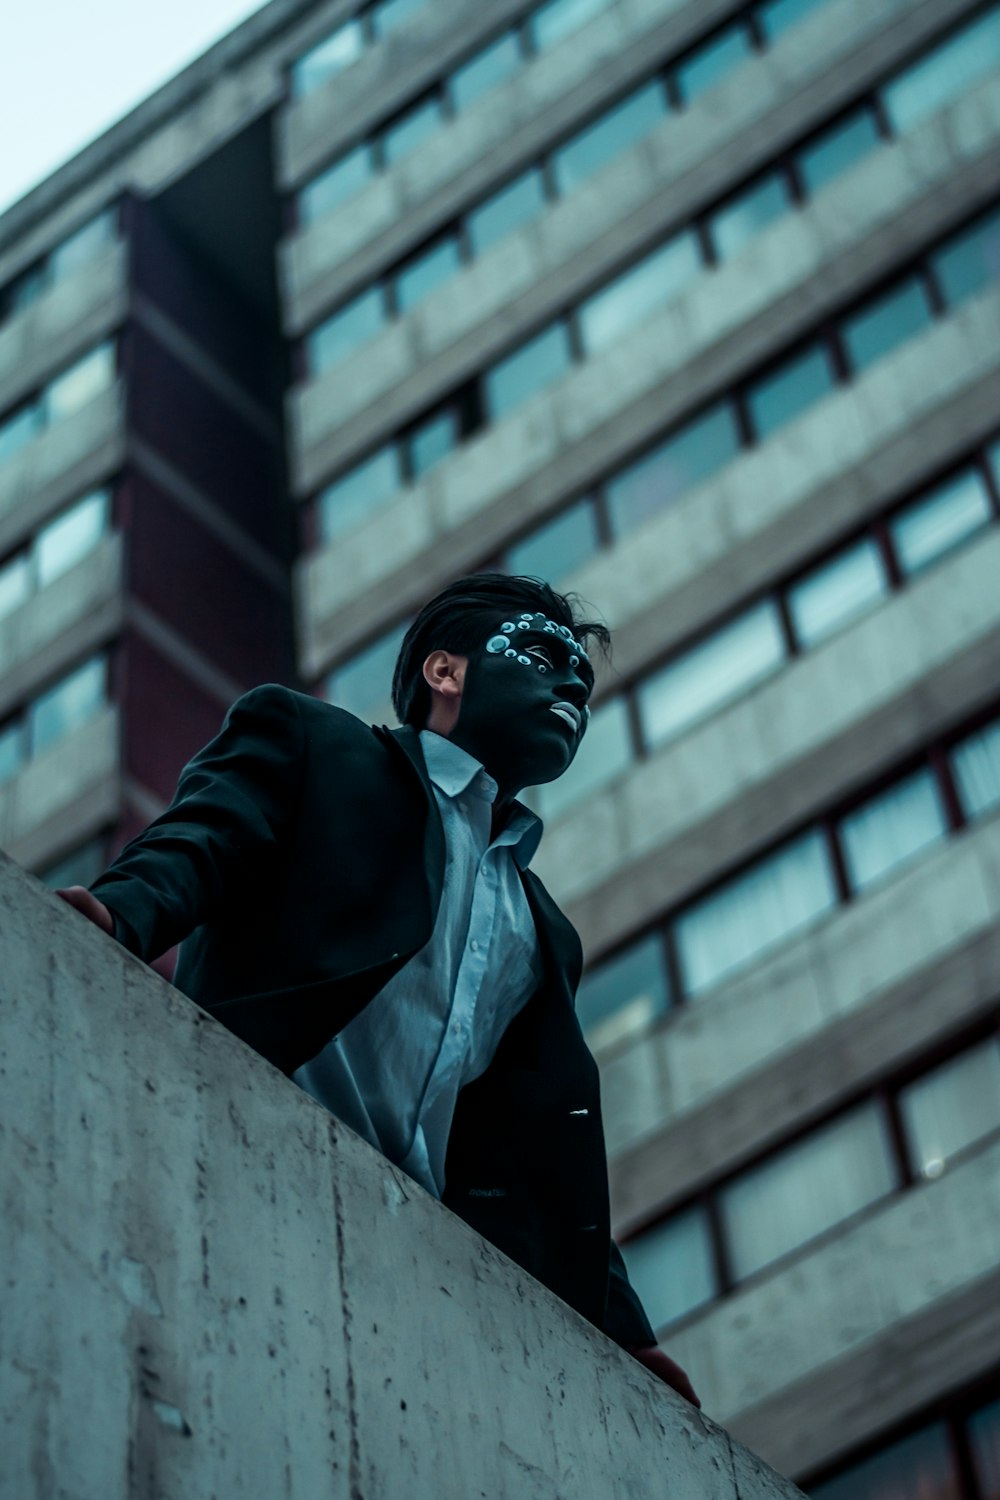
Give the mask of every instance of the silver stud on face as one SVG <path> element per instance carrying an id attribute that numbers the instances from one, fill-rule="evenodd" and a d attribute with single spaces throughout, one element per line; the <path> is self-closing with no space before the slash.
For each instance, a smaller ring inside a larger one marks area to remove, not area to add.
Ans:
<path id="1" fill-rule="evenodd" d="M 512 622 L 504 622 L 501 627 L 501 631 L 506 634 L 513 633 L 516 628 L 515 624 Z"/>
<path id="2" fill-rule="evenodd" d="M 540 673 L 545 674 L 548 670 L 547 666 L 543 663 L 538 663 L 538 669 Z"/>
<path id="3" fill-rule="evenodd" d="M 531 659 L 526 655 L 517 655 L 518 663 L 525 665 L 531 665 Z"/>
<path id="4" fill-rule="evenodd" d="M 575 655 L 571 655 L 569 661 L 570 659 L 570 667 L 576 668 L 579 664 L 579 657 Z"/>
<path id="5" fill-rule="evenodd" d="M 510 648 L 505 650 L 504 655 L 508 658 L 517 658 L 518 654 L 514 649 Z"/>
<path id="6" fill-rule="evenodd" d="M 504 635 L 497 635 L 490 638 L 487 642 L 486 649 L 489 654 L 499 654 L 506 651 L 508 644 L 508 638 Z"/>
<path id="7" fill-rule="evenodd" d="M 522 619 L 518 623 L 518 628 L 522 630 L 530 629 L 530 621 Z"/>
<path id="8" fill-rule="evenodd" d="M 533 617 L 530 613 L 525 612 L 520 615 L 520 620 L 526 621 L 530 621 Z"/>

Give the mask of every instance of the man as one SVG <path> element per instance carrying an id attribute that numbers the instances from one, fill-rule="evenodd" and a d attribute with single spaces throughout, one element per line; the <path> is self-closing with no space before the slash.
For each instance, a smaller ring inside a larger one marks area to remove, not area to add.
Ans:
<path id="1" fill-rule="evenodd" d="M 572 602 L 538 580 L 483 573 L 452 584 L 422 610 L 404 638 L 394 674 L 393 701 L 402 729 L 372 728 L 338 708 L 273 684 L 253 689 L 233 705 L 220 733 L 182 772 L 172 806 L 126 847 L 90 891 L 75 886 L 58 893 L 146 962 L 182 941 L 174 983 L 468 1222 L 689 1400 L 700 1405 L 683 1370 L 660 1349 L 610 1236 L 607 1176 L 597 1068 L 585 1044 L 572 1004 L 583 961 L 578 936 L 528 866 L 541 836 L 541 822 L 515 799 L 525 787 L 554 780 L 572 764 L 587 726 L 594 675 L 585 642 L 609 643 L 606 627 L 574 618 Z"/>

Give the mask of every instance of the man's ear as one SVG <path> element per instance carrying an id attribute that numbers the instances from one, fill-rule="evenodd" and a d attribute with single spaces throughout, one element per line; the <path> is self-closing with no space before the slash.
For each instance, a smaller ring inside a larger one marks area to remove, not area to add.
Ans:
<path id="1" fill-rule="evenodd" d="M 439 699 L 449 703 L 456 702 L 461 699 L 468 657 L 438 650 L 431 653 L 426 659 L 423 665 L 423 676 L 433 694 L 437 694 Z"/>

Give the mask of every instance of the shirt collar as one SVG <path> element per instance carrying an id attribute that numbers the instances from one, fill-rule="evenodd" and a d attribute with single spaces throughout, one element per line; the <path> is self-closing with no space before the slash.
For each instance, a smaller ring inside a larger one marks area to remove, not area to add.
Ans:
<path id="1" fill-rule="evenodd" d="M 422 730 L 419 737 L 428 775 L 436 787 L 449 798 L 454 799 L 466 792 L 492 805 L 497 795 L 497 784 L 476 759 L 448 738 L 428 730 Z M 510 845 L 515 862 L 523 869 L 527 867 L 538 848 L 543 830 L 542 820 L 519 801 L 514 801 L 507 825 L 493 842 L 499 845 Z"/>

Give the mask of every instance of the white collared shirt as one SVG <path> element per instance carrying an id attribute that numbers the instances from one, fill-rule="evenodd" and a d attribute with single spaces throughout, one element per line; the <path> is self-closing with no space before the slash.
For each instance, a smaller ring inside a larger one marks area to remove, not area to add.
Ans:
<path id="1" fill-rule="evenodd" d="M 319 1055 L 293 1073 L 294 1081 L 438 1198 L 443 1194 L 448 1137 L 460 1088 L 486 1071 L 507 1026 L 526 1002 L 542 977 L 542 964 L 534 923 L 517 869 L 529 864 L 541 838 L 542 821 L 517 802 L 503 831 L 491 842 L 492 809 L 498 786 L 475 759 L 447 738 L 425 730 L 419 738 L 443 824 L 447 858 L 440 906 L 431 939 Z"/>

